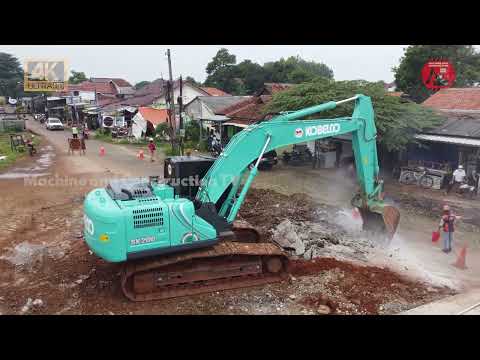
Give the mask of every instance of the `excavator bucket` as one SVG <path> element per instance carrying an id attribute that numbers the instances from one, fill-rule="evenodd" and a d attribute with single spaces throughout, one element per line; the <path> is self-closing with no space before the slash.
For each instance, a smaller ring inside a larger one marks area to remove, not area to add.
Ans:
<path id="1" fill-rule="evenodd" d="M 384 205 L 381 207 L 377 208 L 374 210 L 363 209 L 359 209 L 363 222 L 363 229 L 365 230 L 381 236 L 386 235 L 387 239 L 390 240 L 392 239 L 395 233 L 399 223 L 400 218 L 400 214 L 397 208 L 389 205 Z"/>
<path id="2" fill-rule="evenodd" d="M 392 206 L 388 205 L 384 205 L 383 214 L 383 219 L 386 229 L 387 234 L 388 234 L 390 239 L 392 239 L 395 233 L 399 223 L 400 219 L 400 213 L 398 209 Z"/>

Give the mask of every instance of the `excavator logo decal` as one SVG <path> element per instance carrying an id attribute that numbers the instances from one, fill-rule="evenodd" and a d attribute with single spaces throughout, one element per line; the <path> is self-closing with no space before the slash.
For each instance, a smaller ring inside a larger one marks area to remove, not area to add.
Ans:
<path id="1" fill-rule="evenodd" d="M 339 123 L 332 123 L 334 124 L 329 124 L 314 126 L 309 126 L 305 128 L 305 130 L 306 136 L 318 136 L 324 134 L 332 134 L 337 133 L 339 132 L 341 128 Z M 304 133 L 304 132 L 302 128 L 297 128 L 295 131 L 295 138 L 299 138 L 303 137 Z"/>
<path id="2" fill-rule="evenodd" d="M 325 134 L 329 134 L 336 133 L 340 131 L 340 124 L 338 123 L 333 123 L 335 124 L 330 124 L 306 127 L 306 136 L 313 136 Z"/>

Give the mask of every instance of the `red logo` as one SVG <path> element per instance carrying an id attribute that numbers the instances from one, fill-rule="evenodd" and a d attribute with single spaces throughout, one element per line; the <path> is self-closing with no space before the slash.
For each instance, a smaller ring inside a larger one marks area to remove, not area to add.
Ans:
<path id="1" fill-rule="evenodd" d="M 297 128 L 295 131 L 295 136 L 296 138 L 300 138 L 303 137 L 303 129 L 301 128 Z"/>
<path id="2" fill-rule="evenodd" d="M 435 61 L 433 60 L 428 62 L 423 66 L 421 74 L 424 85 L 429 89 L 436 90 L 449 87 L 453 85 L 456 76 L 455 71 L 452 64 L 448 61 L 441 60 Z"/>

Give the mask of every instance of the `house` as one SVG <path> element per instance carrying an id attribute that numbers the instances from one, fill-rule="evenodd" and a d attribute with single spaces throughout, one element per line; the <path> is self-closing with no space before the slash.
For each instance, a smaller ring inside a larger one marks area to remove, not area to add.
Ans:
<path id="1" fill-rule="evenodd" d="M 184 105 L 188 104 L 192 101 L 199 96 L 226 97 L 231 95 L 224 96 L 220 95 L 222 91 L 214 88 L 204 88 L 198 87 L 188 82 L 182 82 L 182 100 Z M 165 88 L 161 95 L 155 101 L 153 105 L 155 107 L 162 108 L 166 107 L 166 90 Z M 173 86 L 173 94 L 174 102 L 177 103 L 177 100 L 180 95 L 180 80 L 175 80 Z M 212 96 L 212 93 L 217 94 Z"/>
<path id="2" fill-rule="evenodd" d="M 434 110 L 447 120 L 441 125 L 417 135 L 414 137 L 422 143 L 422 147 L 410 145 L 406 155 L 407 160 L 414 161 L 424 161 L 442 163 L 447 163 L 453 168 L 460 164 L 464 165 L 468 174 L 475 170 L 480 171 L 480 88 L 447 88 L 440 90 L 424 101 L 422 105 Z"/>
<path id="3" fill-rule="evenodd" d="M 136 92 L 129 82 L 123 79 L 115 78 L 90 78 L 89 80 L 76 84 L 68 84 L 67 90 L 56 94 L 59 96 L 74 98 L 80 98 L 75 100 L 70 100 L 70 103 L 79 102 L 94 104 L 98 101 L 111 102 L 130 97 Z"/>
<path id="4" fill-rule="evenodd" d="M 221 115 L 223 109 L 251 98 L 251 96 L 230 96 L 198 96 L 185 106 L 184 110 L 186 115 L 193 121 L 198 121 L 201 125 L 201 129 L 205 129 L 208 131 L 213 130 L 217 132 L 217 136 L 221 138 L 223 137 L 221 126 L 222 123 L 230 119 L 222 114 Z"/>
<path id="5" fill-rule="evenodd" d="M 384 82 L 384 87 L 385 91 L 390 92 L 395 92 L 396 90 L 396 84 L 395 82 L 387 83 Z"/>
<path id="6" fill-rule="evenodd" d="M 132 130 L 132 134 L 135 138 L 139 139 L 147 135 L 153 135 L 157 126 L 163 123 L 168 123 L 168 113 L 167 109 L 157 109 L 149 107 L 139 107 L 137 114 L 133 117 Z"/>
<path id="7" fill-rule="evenodd" d="M 470 88 L 448 88 L 442 89 L 437 92 L 424 101 L 423 105 L 429 108 L 445 112 L 468 113 L 480 113 L 480 88 L 476 87 Z"/>
<path id="8" fill-rule="evenodd" d="M 135 107 L 144 107 L 151 106 L 159 98 L 164 94 L 165 88 L 166 80 L 160 79 L 156 79 L 150 83 L 135 92 L 133 96 L 123 99 L 118 99 L 116 98 L 112 100 L 107 98 L 101 99 L 98 101 L 98 105 L 105 111 L 113 111 L 118 108 L 126 106 Z"/>

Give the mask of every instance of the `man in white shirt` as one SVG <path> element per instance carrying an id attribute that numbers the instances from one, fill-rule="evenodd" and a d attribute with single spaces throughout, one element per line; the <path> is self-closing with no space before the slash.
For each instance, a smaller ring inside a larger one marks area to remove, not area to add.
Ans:
<path id="1" fill-rule="evenodd" d="M 452 189 L 456 189 L 454 190 L 457 191 L 458 187 L 462 184 L 466 176 L 465 170 L 464 170 L 462 165 L 459 165 L 457 169 L 453 172 L 452 177 L 453 175 L 452 182 L 453 182 L 452 186 L 450 186 L 447 192 L 448 194 Z"/>

